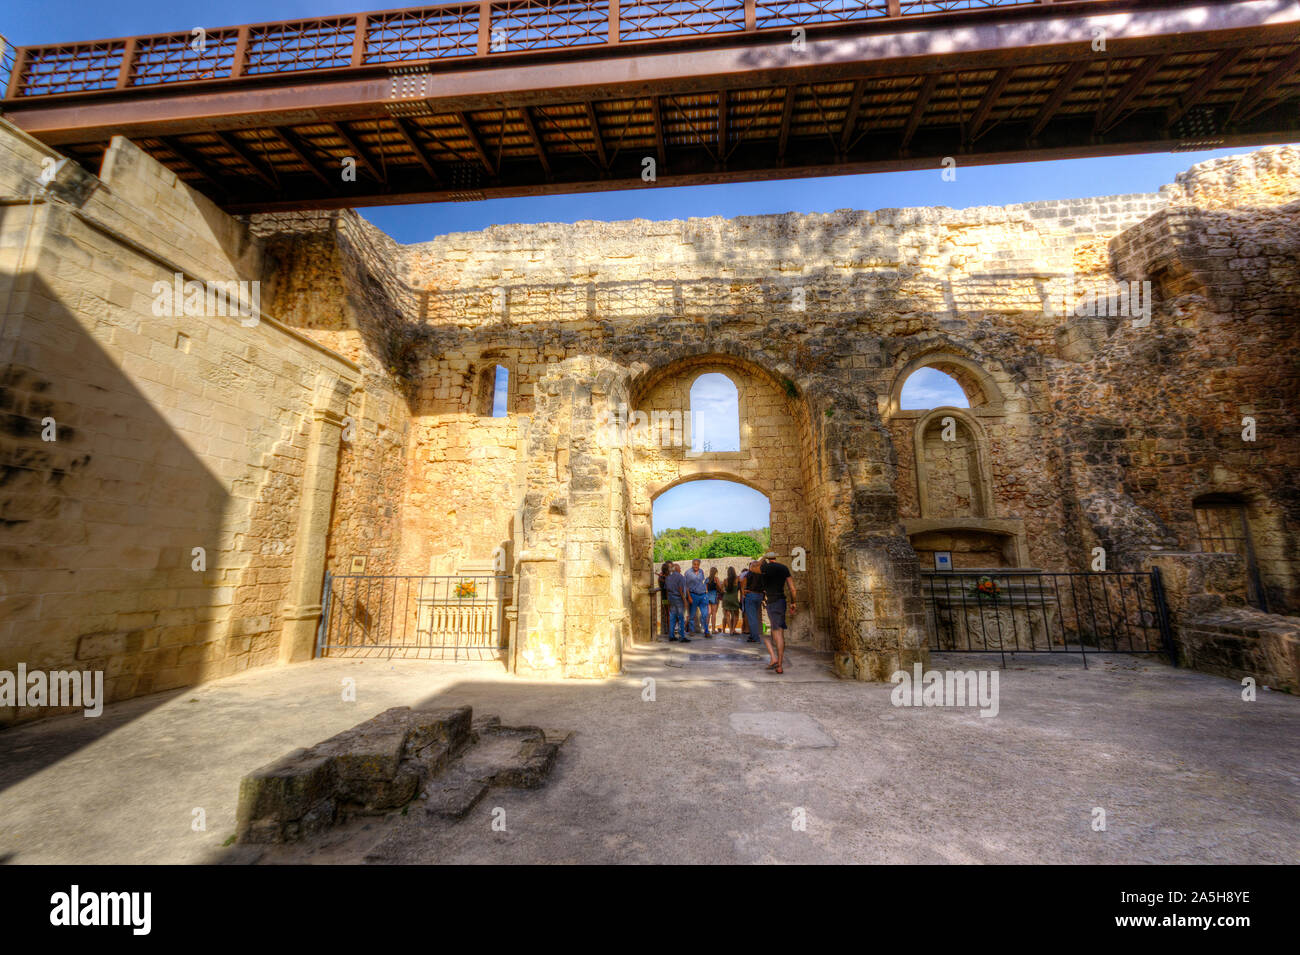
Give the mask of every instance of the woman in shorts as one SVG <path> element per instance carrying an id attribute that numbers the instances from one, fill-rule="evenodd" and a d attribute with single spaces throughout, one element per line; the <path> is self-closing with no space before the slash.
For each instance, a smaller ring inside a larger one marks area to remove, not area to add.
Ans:
<path id="1" fill-rule="evenodd" d="M 723 629 L 727 634 L 736 635 L 740 630 L 741 596 L 740 580 L 737 575 L 734 567 L 728 567 L 726 580 L 723 585 L 721 601 L 723 610 Z"/>

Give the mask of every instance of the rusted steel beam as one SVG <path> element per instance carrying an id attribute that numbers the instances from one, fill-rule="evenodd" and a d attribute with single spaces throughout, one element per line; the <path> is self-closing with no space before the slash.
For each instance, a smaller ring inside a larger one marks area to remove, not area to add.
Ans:
<path id="1" fill-rule="evenodd" d="M 718 92 L 718 143 L 717 152 L 719 163 L 722 168 L 726 168 L 727 152 L 727 146 L 729 138 L 728 91 L 724 89 Z"/>
<path id="2" fill-rule="evenodd" d="M 228 192 L 225 178 L 203 157 L 193 148 L 175 138 L 164 138 L 160 140 L 166 147 L 179 156 L 205 180 L 216 187 L 220 192 Z"/>
<path id="3" fill-rule="evenodd" d="M 259 159 L 254 153 L 238 140 L 234 134 L 220 131 L 212 131 L 214 135 L 229 149 L 241 158 L 252 170 L 255 175 L 266 185 L 278 193 L 280 186 L 274 175 L 274 169 L 265 165 L 263 160 Z"/>
<path id="4" fill-rule="evenodd" d="M 1229 116 L 1229 122 L 1239 118 L 1247 118 L 1262 104 L 1269 94 L 1300 66 L 1300 49 L 1297 49 L 1275 66 L 1271 72 L 1251 88 L 1235 105 Z"/>
<path id="5" fill-rule="evenodd" d="M 333 180 L 321 169 L 317 160 L 311 156 L 312 147 L 298 134 L 291 128 L 286 126 L 278 129 L 278 133 L 293 155 L 331 192 L 337 191 Z"/>
<path id="6" fill-rule="evenodd" d="M 537 129 L 536 125 L 529 108 L 525 106 L 518 109 L 520 116 L 532 142 L 538 158 L 548 180 L 554 177 L 544 142 Z"/>
<path id="7" fill-rule="evenodd" d="M 906 151 L 919 125 L 937 84 L 938 74 L 930 73 L 923 78 L 903 133 L 899 146 L 900 151 Z"/>
<path id="8" fill-rule="evenodd" d="M 441 179 L 435 169 L 428 155 L 419 142 L 414 130 L 408 120 L 394 116 L 389 119 L 394 125 L 404 142 L 414 155 L 432 181 L 437 185 L 441 186 Z"/>
<path id="9" fill-rule="evenodd" d="M 238 78 L 244 74 L 247 63 L 247 53 L 250 36 L 250 29 L 247 25 L 239 28 L 235 51 L 233 57 L 230 78 Z"/>
<path id="10" fill-rule="evenodd" d="M 456 112 L 455 117 L 466 136 L 469 140 L 473 149 L 489 176 L 495 177 L 496 171 L 490 157 L 486 151 L 479 136 L 474 128 L 471 120 L 465 112 Z"/>
<path id="11" fill-rule="evenodd" d="M 1171 126 L 1185 115 L 1187 111 L 1199 103 L 1207 92 L 1229 71 L 1239 62 L 1246 52 L 1246 48 L 1240 47 L 1224 51 L 1218 55 L 1197 79 L 1192 86 L 1173 103 L 1166 112 L 1165 120 L 1166 126 Z"/>
<path id="12" fill-rule="evenodd" d="M 1098 110 L 1094 124 L 1094 133 L 1102 134 L 1117 121 L 1133 98 L 1147 86 L 1167 59 L 1167 54 L 1157 54 L 1146 59 L 1135 69 L 1126 83 L 1108 103 Z"/>
<path id="13" fill-rule="evenodd" d="M 594 105 L 591 100 L 585 100 L 583 104 L 586 117 L 593 139 L 600 166 L 605 170 L 609 170 L 609 160 L 607 156 L 603 139 Z"/>
<path id="14" fill-rule="evenodd" d="M 137 39 L 133 37 L 128 40 L 123 52 L 122 61 L 115 87 L 120 90 L 129 87 L 132 77 L 137 47 Z"/>
<path id="15" fill-rule="evenodd" d="M 777 165 L 784 166 L 785 158 L 797 94 L 797 87 L 791 84 L 786 89 L 778 138 Z"/>
<path id="16" fill-rule="evenodd" d="M 329 123 L 329 127 L 336 136 L 342 140 L 349 151 L 366 169 L 373 178 L 380 182 L 386 182 L 386 173 L 374 159 L 372 155 L 359 141 L 354 139 L 341 123 Z"/>
<path id="17" fill-rule="evenodd" d="M 1031 127 L 1029 136 L 1030 140 L 1036 139 L 1043 129 L 1053 118 L 1068 95 L 1091 65 L 1091 61 L 1083 60 L 1069 65 L 1063 72 L 1052 93 L 1040 109 Z"/>
<path id="18" fill-rule="evenodd" d="M 861 174 L 890 171 L 934 168 L 949 149 L 942 151 L 918 151 L 912 156 L 845 162 L 792 162 L 783 168 L 772 166 L 748 168 L 734 162 L 726 171 L 715 169 L 710 161 L 705 169 L 660 175 L 654 185 L 666 187 Z M 330 197 L 312 196 L 279 199 L 242 199 L 224 204 L 224 208 L 234 213 L 299 209 L 335 209 L 366 205 L 383 205 L 453 201 L 461 197 L 458 192 L 447 188 Z M 1119 155 L 1169 151 L 1181 145 L 1177 139 L 1161 138 L 1129 143 L 1081 143 L 1029 150 L 999 148 L 965 154 L 962 161 L 964 166 Z M 567 181 L 493 184 L 479 189 L 488 198 L 502 198 L 596 192 L 646 187 L 639 177 L 615 176 Z M 1222 135 L 1225 147 L 1247 147 L 1295 141 L 1298 130 L 1281 132 L 1253 132 Z M 1155 131 L 1155 124 L 1147 123 L 1147 129 Z M 1089 126 L 1080 127 L 1086 134 Z"/>
<path id="19" fill-rule="evenodd" d="M 660 97 L 651 95 L 650 99 L 655 142 L 659 167 L 664 167 L 666 163 L 666 143 L 662 118 L 662 106 Z"/>
<path id="20" fill-rule="evenodd" d="M 354 35 L 350 61 L 352 66 L 356 67 L 362 65 L 364 58 L 367 20 L 368 14 L 362 13 L 355 17 Z"/>
<path id="21" fill-rule="evenodd" d="M 964 133 L 964 143 L 972 143 L 978 138 L 981 129 L 993 107 L 1004 91 L 1014 71 L 1012 68 L 1003 68 L 996 73 L 966 126 Z"/>
<path id="22" fill-rule="evenodd" d="M 849 104 L 847 108 L 838 146 L 839 151 L 842 155 L 848 150 L 853 132 L 855 129 L 864 96 L 866 80 L 858 80 L 854 85 Z"/>
<path id="23" fill-rule="evenodd" d="M 491 10 L 490 0 L 480 0 L 478 16 L 477 43 L 476 55 L 481 57 L 488 54 L 490 47 L 490 32 Z"/>

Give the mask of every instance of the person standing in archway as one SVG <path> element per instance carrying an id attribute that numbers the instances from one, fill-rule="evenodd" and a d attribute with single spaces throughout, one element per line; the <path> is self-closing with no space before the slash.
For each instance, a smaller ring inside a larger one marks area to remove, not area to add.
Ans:
<path id="1" fill-rule="evenodd" d="M 674 563 L 671 567 L 671 571 L 665 582 L 668 596 L 669 612 L 669 629 L 668 642 L 690 642 L 685 630 L 687 609 L 691 602 L 687 582 L 678 565 Z"/>
<path id="2" fill-rule="evenodd" d="M 718 631 L 717 617 L 721 596 L 721 583 L 718 570 L 715 566 L 710 569 L 706 584 L 708 602 L 707 606 L 708 620 L 708 631 L 714 633 Z"/>
<path id="3" fill-rule="evenodd" d="M 690 570 L 684 574 L 690 594 L 690 602 L 688 618 L 694 631 L 706 638 L 710 637 L 709 625 L 707 580 L 699 559 L 694 559 Z"/>
<path id="4" fill-rule="evenodd" d="M 788 612 L 793 615 L 796 605 L 796 591 L 789 569 L 777 560 L 777 553 L 769 551 L 765 556 L 765 562 L 761 576 L 771 634 L 770 639 L 765 637 L 765 643 L 772 658 L 768 668 L 779 674 L 783 672 L 787 607 L 786 591 L 789 591 Z"/>
<path id="5" fill-rule="evenodd" d="M 667 635 L 669 631 L 669 597 L 666 582 L 672 571 L 671 562 L 665 561 L 662 565 L 657 577 L 658 593 L 660 604 L 660 624 L 659 631 L 660 635 Z"/>
<path id="6" fill-rule="evenodd" d="M 762 635 L 762 608 L 764 596 L 763 579 L 758 560 L 749 564 L 749 571 L 742 582 L 744 591 L 743 607 L 746 626 L 749 634 L 748 642 L 759 642 Z"/>
<path id="7" fill-rule="evenodd" d="M 735 635 L 740 632 L 741 627 L 740 622 L 741 601 L 742 595 L 741 586 L 742 580 L 738 578 L 734 567 L 728 567 L 727 574 L 722 593 L 723 619 L 723 630 L 730 635 Z"/>

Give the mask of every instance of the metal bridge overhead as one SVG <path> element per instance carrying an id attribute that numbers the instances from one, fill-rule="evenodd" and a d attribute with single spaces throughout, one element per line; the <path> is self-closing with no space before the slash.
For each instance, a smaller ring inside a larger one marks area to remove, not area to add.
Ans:
<path id="1" fill-rule="evenodd" d="M 112 135 L 126 135 L 230 211 L 347 207 L 938 167 L 945 156 L 969 164 L 1300 140 L 1300 3 L 1295 0 L 1196 0 L 1190 3 L 1096 0 L 480 0 L 407 9 L 16 49 L 1 108 L 8 119 L 94 169 Z M 355 162 L 355 180 L 341 175 L 347 158 Z M 655 179 L 642 178 L 652 157 Z"/>

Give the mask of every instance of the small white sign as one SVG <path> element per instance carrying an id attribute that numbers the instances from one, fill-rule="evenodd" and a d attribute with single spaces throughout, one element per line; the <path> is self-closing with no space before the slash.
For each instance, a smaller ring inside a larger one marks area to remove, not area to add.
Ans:
<path id="1" fill-rule="evenodd" d="M 951 552 L 935 552 L 934 557 L 935 569 L 938 571 L 952 571 L 952 565 Z"/>

